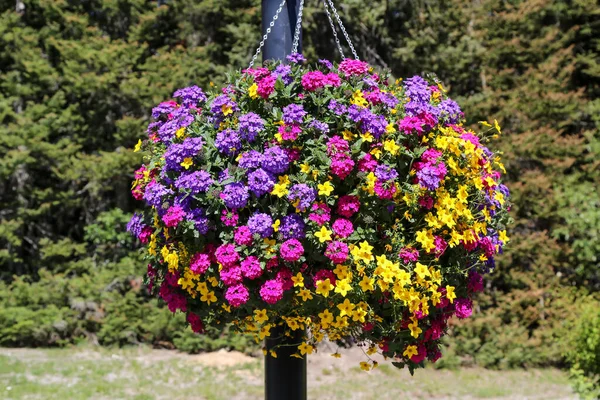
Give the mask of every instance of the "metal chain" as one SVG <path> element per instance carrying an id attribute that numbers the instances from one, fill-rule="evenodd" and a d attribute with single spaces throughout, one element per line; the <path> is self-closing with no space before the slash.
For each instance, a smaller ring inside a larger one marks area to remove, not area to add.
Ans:
<path id="1" fill-rule="evenodd" d="M 298 14 L 296 20 L 296 24 L 293 43 L 292 50 L 292 54 L 298 53 L 298 49 L 301 31 L 302 13 L 303 15 L 304 0 L 301 0 L 300 3 Z"/>
<path id="2" fill-rule="evenodd" d="M 360 60 L 356 52 L 348 34 L 336 9 L 334 5 L 332 0 L 327 0 L 328 3 L 332 10 L 340 28 L 348 44 L 353 55 L 356 60 Z"/>
<path id="3" fill-rule="evenodd" d="M 346 58 L 344 54 L 343 49 L 339 40 L 336 29 L 327 4 L 327 0 L 323 0 L 324 7 L 331 27 L 338 50 L 340 53 L 342 60 Z"/>
<path id="4" fill-rule="evenodd" d="M 260 43 L 248 67 L 249 69 L 252 68 L 266 41 L 269 35 L 285 4 L 287 0 L 282 0 L 276 12 L 267 29 L 265 34 L 264 34 Z"/>

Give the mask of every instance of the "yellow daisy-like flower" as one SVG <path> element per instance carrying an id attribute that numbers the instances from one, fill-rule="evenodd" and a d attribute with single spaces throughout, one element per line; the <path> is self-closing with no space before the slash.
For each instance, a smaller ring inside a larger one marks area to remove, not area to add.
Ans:
<path id="1" fill-rule="evenodd" d="M 317 185 L 318 189 L 318 194 L 321 195 L 329 196 L 334 189 L 334 186 L 328 181 L 325 182 L 325 183 Z"/>

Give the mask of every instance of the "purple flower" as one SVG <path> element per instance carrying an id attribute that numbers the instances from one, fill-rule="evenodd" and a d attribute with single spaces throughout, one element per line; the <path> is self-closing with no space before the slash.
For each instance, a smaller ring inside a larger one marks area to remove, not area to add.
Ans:
<path id="1" fill-rule="evenodd" d="M 296 207 L 302 211 L 304 211 L 309 208 L 316 198 L 316 190 L 312 188 L 305 184 L 294 184 L 290 189 L 288 195 L 288 199 L 293 202 L 298 201 L 298 203 Z"/>
<path id="2" fill-rule="evenodd" d="M 166 101 L 161 103 L 157 106 L 152 109 L 152 117 L 156 119 L 157 118 L 164 114 L 169 114 L 172 112 L 177 109 L 178 105 L 175 101 Z"/>
<path id="3" fill-rule="evenodd" d="M 289 165 L 289 158 L 287 154 L 284 150 L 277 146 L 274 146 L 269 148 L 264 152 L 264 156 L 261 164 L 263 169 L 273 174 L 279 174 L 283 173 L 288 169 Z"/>
<path id="4" fill-rule="evenodd" d="M 318 62 L 326 68 L 331 70 L 332 68 L 333 70 L 333 65 L 329 60 L 323 59 L 319 59 Z"/>
<path id="5" fill-rule="evenodd" d="M 230 114 L 234 112 L 239 111 L 239 108 L 236 102 L 231 99 L 230 97 L 225 94 L 218 96 L 211 102 L 210 111 L 218 117 L 220 118 Z"/>
<path id="6" fill-rule="evenodd" d="M 393 168 L 385 164 L 379 164 L 375 170 L 375 175 L 379 180 L 386 181 L 391 181 L 397 178 L 398 176 L 398 172 Z"/>
<path id="7" fill-rule="evenodd" d="M 306 61 L 305 57 L 301 54 L 299 53 L 295 53 L 287 56 L 286 59 L 291 62 L 294 63 L 298 64 Z"/>
<path id="8" fill-rule="evenodd" d="M 187 138 L 180 144 L 171 144 L 167 149 L 164 155 L 166 164 L 165 166 L 167 170 L 180 171 L 184 169 L 181 165 L 185 158 L 191 158 L 197 155 L 201 152 L 203 144 L 202 138 Z"/>
<path id="9" fill-rule="evenodd" d="M 288 85 L 293 82 L 293 78 L 291 75 L 291 66 L 282 64 L 280 64 L 275 68 L 274 72 L 275 76 L 279 77 L 283 81 L 285 85 Z"/>
<path id="10" fill-rule="evenodd" d="M 176 133 L 179 129 L 184 128 L 190 125 L 194 120 L 194 118 L 189 112 L 186 108 L 180 108 L 173 111 L 171 115 L 171 119 L 160 126 L 157 132 L 160 140 L 164 143 L 168 143 L 172 141 L 175 137 Z"/>
<path id="11" fill-rule="evenodd" d="M 259 234 L 261 237 L 266 238 L 272 235 L 274 231 L 273 226 L 273 220 L 268 214 L 264 213 L 255 213 L 249 218 L 247 226 L 253 234 Z"/>
<path id="12" fill-rule="evenodd" d="M 440 118 L 444 118 L 451 124 L 455 124 L 464 117 L 464 115 L 461 110 L 458 104 L 454 101 L 450 99 L 446 99 L 441 102 L 438 106 L 439 116 Z"/>
<path id="13" fill-rule="evenodd" d="M 305 224 L 303 220 L 299 215 L 295 214 L 291 214 L 286 216 L 282 218 L 280 227 L 279 231 L 282 235 L 284 239 L 301 239 L 305 237 Z"/>
<path id="14" fill-rule="evenodd" d="M 328 109 L 333 112 L 338 116 L 346 113 L 348 109 L 345 105 L 339 103 L 335 100 L 331 99 L 328 105 Z"/>
<path id="15" fill-rule="evenodd" d="M 329 128 L 328 124 L 315 119 L 311 121 L 308 125 L 309 128 L 312 128 L 317 130 L 323 133 L 329 133 Z"/>
<path id="16" fill-rule="evenodd" d="M 153 206 L 157 208 L 161 208 L 165 196 L 172 195 L 173 191 L 167 188 L 161 184 L 153 180 L 151 183 L 147 185 L 146 190 L 144 194 L 144 199 L 149 206 Z"/>
<path id="17" fill-rule="evenodd" d="M 238 132 L 230 129 L 226 129 L 226 130 L 218 132 L 215 141 L 215 147 L 222 153 L 228 156 L 232 156 L 237 154 L 241 149 L 242 145 L 240 136 Z"/>
<path id="18" fill-rule="evenodd" d="M 261 168 L 260 168 L 248 174 L 248 185 L 250 190 L 258 197 L 263 195 L 272 191 L 275 184 L 275 178 L 270 174 Z"/>
<path id="19" fill-rule="evenodd" d="M 436 190 L 439 186 L 441 179 L 439 175 L 439 172 L 437 167 L 431 164 L 427 163 L 421 169 L 417 171 L 416 175 L 419 183 L 421 186 L 430 190 Z"/>
<path id="20" fill-rule="evenodd" d="M 260 167 L 263 160 L 263 155 L 255 150 L 251 150 L 242 154 L 238 164 L 240 168 L 249 169 L 254 169 Z"/>
<path id="21" fill-rule="evenodd" d="M 174 92 L 173 97 L 176 98 L 181 98 L 183 105 L 187 107 L 196 105 L 200 102 L 206 102 L 207 98 L 202 89 L 196 85 L 180 89 Z"/>
<path id="22" fill-rule="evenodd" d="M 138 237 L 146 225 L 143 223 L 142 219 L 142 215 L 136 213 L 135 212 L 127 225 L 126 230 L 136 237 Z"/>
<path id="23" fill-rule="evenodd" d="M 299 124 L 303 122 L 303 118 L 307 113 L 304 109 L 302 105 L 298 104 L 290 104 L 283 108 L 283 121 L 288 124 Z"/>
<path id="24" fill-rule="evenodd" d="M 249 194 L 248 189 L 243 183 L 237 182 L 226 185 L 221 195 L 221 197 L 228 208 L 235 209 L 239 209 L 245 207 L 249 198 Z"/>
<path id="25" fill-rule="evenodd" d="M 424 103 L 429 102 L 431 98 L 431 90 L 427 81 L 418 75 L 413 77 L 405 80 L 403 84 L 404 84 L 406 96 L 413 101 Z"/>
<path id="26" fill-rule="evenodd" d="M 196 208 L 189 211 L 186 215 L 186 219 L 192 221 L 196 229 L 199 233 L 203 235 L 209 232 L 210 226 L 210 222 L 206 215 L 204 210 L 200 208 Z"/>
<path id="27" fill-rule="evenodd" d="M 202 192 L 206 192 L 209 188 L 214 182 L 209 173 L 203 170 L 201 171 L 197 171 L 181 175 L 175 182 L 175 187 L 180 190 L 184 189 L 189 190 L 191 194 L 196 194 Z"/>
<path id="28" fill-rule="evenodd" d="M 239 117 L 239 131 L 241 135 L 242 139 L 252 142 L 255 140 L 257 134 L 264 129 L 265 122 L 257 113 L 250 112 Z"/>

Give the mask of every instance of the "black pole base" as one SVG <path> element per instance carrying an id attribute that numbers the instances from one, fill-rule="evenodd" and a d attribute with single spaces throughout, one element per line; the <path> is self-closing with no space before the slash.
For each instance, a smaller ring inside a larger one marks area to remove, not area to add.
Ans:
<path id="1" fill-rule="evenodd" d="M 302 359 L 290 356 L 293 354 L 300 353 L 297 346 L 302 342 L 304 331 L 298 330 L 291 332 L 291 336 L 285 336 L 283 327 L 271 328 L 271 336 L 266 339 L 266 346 L 267 354 L 265 357 L 265 400 L 307 400 L 306 356 Z M 276 353 L 278 358 L 271 357 L 270 352 L 273 349 Z"/>

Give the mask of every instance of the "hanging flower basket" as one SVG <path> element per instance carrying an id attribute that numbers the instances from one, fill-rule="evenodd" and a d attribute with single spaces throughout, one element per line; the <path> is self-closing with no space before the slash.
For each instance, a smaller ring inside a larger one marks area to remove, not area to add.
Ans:
<path id="1" fill-rule="evenodd" d="M 235 330 L 255 335 L 257 342 L 269 336 L 275 325 L 306 332 L 302 343 L 297 343 L 299 356 L 312 353 L 323 338 L 368 343 L 369 353 L 377 351 L 412 370 L 426 359 L 434 361 L 440 357 L 439 344 L 450 317 L 467 318 L 471 313 L 471 295 L 483 289 L 482 276 L 494 268 L 494 257 L 508 240 L 505 231 L 509 190 L 501 182 L 502 162 L 485 144 L 501 130 L 485 122 L 485 132 L 478 134 L 463 126 L 464 115 L 437 80 L 417 76 L 398 82 L 376 73 L 363 61 L 346 59 L 338 65 L 322 59 L 315 65 L 307 65 L 301 54 L 289 56 L 290 64 L 272 63 L 265 67 L 234 73 L 222 89 L 206 94 L 196 85 L 174 92 L 174 99 L 154 107 L 148 131 L 149 139 L 139 143 L 136 150 L 145 150 L 146 163 L 136 172 L 132 195 L 149 206 L 143 215 L 134 215 L 128 227 L 147 247 L 149 287 L 165 301 L 171 311 L 184 311 L 193 330 L 201 333 L 205 327 L 231 324 Z M 373 368 L 373 361 L 364 361 L 363 369 Z"/>

